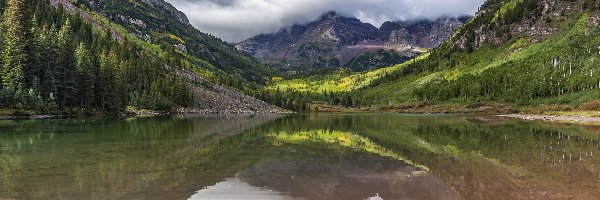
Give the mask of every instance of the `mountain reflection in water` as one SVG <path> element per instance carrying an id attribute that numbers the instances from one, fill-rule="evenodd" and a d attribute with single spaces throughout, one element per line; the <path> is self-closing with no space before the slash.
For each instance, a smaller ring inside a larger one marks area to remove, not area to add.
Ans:
<path id="1" fill-rule="evenodd" d="M 165 117 L 118 119 L 105 119 L 101 118 L 0 121 L 0 199 L 261 199 L 564 199 L 596 199 L 600 194 L 600 128 L 592 126 L 556 124 L 482 116 L 369 114 L 313 114 L 309 115 L 227 117 Z"/>

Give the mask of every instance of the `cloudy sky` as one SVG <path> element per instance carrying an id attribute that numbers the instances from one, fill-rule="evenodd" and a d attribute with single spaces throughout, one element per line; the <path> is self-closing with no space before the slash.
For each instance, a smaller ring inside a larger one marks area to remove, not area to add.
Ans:
<path id="1" fill-rule="evenodd" d="M 454 16 L 471 15 L 475 13 L 484 0 L 165 0 L 188 16 L 192 25 L 204 32 L 210 33 L 229 42 L 237 42 L 262 33 L 272 33 L 296 23 L 302 24 L 317 19 L 322 13 L 333 10 L 345 15 L 354 16 L 365 22 L 367 22 L 379 27 L 384 21 L 407 20 L 418 18 L 436 18 L 442 16 Z"/>

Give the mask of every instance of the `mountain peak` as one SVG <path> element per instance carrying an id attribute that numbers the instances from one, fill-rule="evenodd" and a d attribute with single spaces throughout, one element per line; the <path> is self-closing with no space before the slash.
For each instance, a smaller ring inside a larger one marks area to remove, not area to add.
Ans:
<path id="1" fill-rule="evenodd" d="M 320 20 L 334 19 L 340 17 L 340 15 L 335 11 L 330 11 L 323 13 L 320 18 L 322 19 Z"/>
<path id="2" fill-rule="evenodd" d="M 384 49 L 394 50 L 412 57 L 421 52 L 412 49 L 426 49 L 435 47 L 447 40 L 462 23 L 454 17 L 450 20 L 403 22 L 388 22 L 380 29 L 368 23 L 364 23 L 354 17 L 346 17 L 334 11 L 330 11 L 322 14 L 318 20 L 302 25 L 295 25 L 276 34 L 267 34 L 251 38 L 236 45 L 237 48 L 260 59 L 266 63 L 278 66 L 284 66 L 292 68 L 313 68 L 317 67 L 340 68 L 354 58 L 364 53 Z"/>

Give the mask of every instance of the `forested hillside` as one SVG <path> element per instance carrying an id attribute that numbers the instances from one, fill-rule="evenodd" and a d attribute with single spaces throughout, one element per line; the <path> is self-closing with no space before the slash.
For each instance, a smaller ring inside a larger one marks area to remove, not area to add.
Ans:
<path id="1" fill-rule="evenodd" d="M 260 68 L 256 61 L 242 54 L 227 49 L 234 49 L 214 38 L 200 45 L 207 48 L 202 56 L 207 56 L 207 60 L 203 60 L 199 53 L 196 57 L 192 47 L 187 50 L 160 40 L 154 41 L 144 41 L 130 29 L 125 28 L 95 12 L 76 6 L 70 2 L 62 0 L 8 0 L 0 3 L 3 15 L 0 36 L 1 62 L 0 111 L 4 110 L 4 114 L 55 113 L 119 113 L 130 110 L 148 109 L 166 111 L 183 108 L 204 113 L 239 112 L 273 112 L 275 108 L 263 102 L 214 84 L 213 82 L 225 84 L 241 90 L 250 90 L 258 85 L 264 78 L 259 69 L 247 74 L 247 66 L 242 62 L 254 63 Z M 179 23 L 185 22 L 182 17 L 168 16 Z M 167 16 L 163 14 L 155 19 L 166 20 Z M 227 55 L 241 60 L 219 57 Z M 155 12 L 148 15 L 158 15 L 162 12 Z M 170 38 L 179 38 L 171 33 Z M 175 11 L 163 10 L 166 13 Z"/>
<path id="2" fill-rule="evenodd" d="M 447 42 L 418 59 L 395 66 L 363 73 L 335 76 L 331 76 L 303 81 L 273 81 L 273 86 L 269 88 L 281 97 L 293 91 L 302 91 L 304 95 L 290 95 L 294 97 L 318 104 L 322 103 L 341 105 L 348 107 L 380 107 L 397 108 L 436 104 L 479 105 L 486 102 L 528 107 L 549 106 L 585 107 L 585 109 L 600 109 L 594 101 L 600 98 L 600 2 L 592 0 L 487 0 L 476 16 L 459 29 L 455 35 Z"/>
<path id="3" fill-rule="evenodd" d="M 591 0 L 488 0 L 474 18 L 459 30 L 453 38 L 439 48 L 433 50 L 427 58 L 406 66 L 387 75 L 368 86 L 353 93 L 355 103 L 359 105 L 397 105 L 421 102 L 439 103 L 444 102 L 479 102 L 496 101 L 523 105 L 562 104 L 579 105 L 600 98 L 600 15 L 599 10 L 600 2 Z"/>
<path id="4" fill-rule="evenodd" d="M 2 7 L 4 13 L 2 31 L 2 79 L 0 107 L 22 110 L 32 110 L 46 112 L 64 110 L 69 108 L 94 109 L 111 112 L 121 111 L 128 105 L 143 108 L 165 110 L 177 106 L 185 106 L 190 98 L 183 82 L 167 70 L 162 70 L 163 60 L 159 61 L 155 56 L 126 41 L 116 42 L 110 34 L 97 30 L 80 18 L 71 16 L 60 10 L 55 9 L 45 0 L 28 1 L 22 0 L 8 0 Z"/>
<path id="5" fill-rule="evenodd" d="M 214 36 L 201 32 L 190 25 L 186 16 L 163 0 L 140 0 L 136 1 L 124 0 L 75 0 L 75 5 L 81 8 L 95 13 L 123 27 L 127 32 L 131 33 L 144 42 L 159 46 L 164 49 L 169 48 L 186 55 L 186 61 L 207 69 L 205 73 L 210 73 L 214 81 L 240 89 L 249 88 L 254 89 L 265 82 L 265 76 L 268 72 L 265 66 L 255 59 L 240 52 L 231 45 Z M 64 0 L 51 0 L 55 1 L 66 1 Z"/>
<path id="6" fill-rule="evenodd" d="M 8 0 L 0 3 L 3 15 L 0 33 L 1 64 L 0 109 L 9 111 L 42 113 L 105 112 L 117 113 L 129 110 L 148 109 L 165 111 L 188 108 L 200 112 L 272 112 L 277 109 L 263 102 L 221 86 L 225 85 L 276 105 L 296 110 L 310 110 L 309 103 L 342 105 L 348 107 L 381 106 L 401 107 L 411 105 L 455 103 L 465 105 L 482 102 L 496 102 L 524 106 L 558 105 L 580 106 L 600 98 L 600 2 L 591 0 L 488 0 L 474 18 L 465 23 L 448 42 L 416 59 L 387 68 L 375 69 L 393 61 L 401 63 L 408 58 L 393 54 L 386 56 L 384 51 L 372 56 L 358 57 L 349 63 L 351 71 L 343 69 L 331 74 L 291 80 L 274 77 L 267 82 L 270 73 L 262 64 L 215 37 L 203 33 L 191 27 L 183 14 L 162 0 L 126 1 Z M 268 84 L 264 90 L 258 90 L 264 82 Z"/>

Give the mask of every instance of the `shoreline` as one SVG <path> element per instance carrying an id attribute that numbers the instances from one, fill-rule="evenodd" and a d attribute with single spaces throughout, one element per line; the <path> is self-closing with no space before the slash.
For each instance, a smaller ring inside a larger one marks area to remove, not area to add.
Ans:
<path id="1" fill-rule="evenodd" d="M 580 116 L 558 115 L 543 115 L 523 114 L 509 114 L 505 115 L 498 115 L 496 116 L 503 117 L 514 118 L 528 120 L 529 120 L 556 122 L 577 123 L 587 123 L 600 125 L 600 117 L 592 117 Z"/>
<path id="2" fill-rule="evenodd" d="M 418 114 L 471 114 L 492 115 L 496 116 L 516 119 L 566 123 L 589 124 L 600 125 L 600 111 L 598 115 L 584 116 L 586 111 L 575 112 L 570 114 L 557 112 L 559 113 L 548 112 L 537 114 L 532 114 L 508 112 L 496 112 L 500 110 L 488 109 L 479 110 L 477 109 L 440 110 L 436 109 L 384 109 L 368 110 L 352 109 L 339 112 L 323 111 L 314 111 L 309 113 L 391 113 Z M 205 116 L 209 117 L 230 116 L 274 115 L 285 114 L 291 114 L 295 112 L 258 112 L 254 111 L 232 112 L 170 112 L 148 111 L 142 112 L 127 112 L 114 115 L 104 114 L 73 114 L 53 115 L 43 114 L 21 115 L 0 115 L 0 120 L 33 120 L 42 119 L 65 118 L 88 117 L 137 117 L 160 116 Z"/>
<path id="3" fill-rule="evenodd" d="M 469 114 L 490 115 L 509 118 L 528 120 L 535 120 L 551 122 L 600 125 L 600 110 L 592 109 L 579 109 L 575 107 L 561 106 L 562 105 L 532 107 L 520 106 L 495 102 L 484 102 L 465 105 L 463 104 L 419 104 L 403 106 L 392 106 L 388 107 L 382 106 L 375 106 L 352 108 L 345 108 L 336 106 L 317 104 L 313 107 L 317 112 L 342 113 L 391 113 L 414 114 Z"/>
<path id="4" fill-rule="evenodd" d="M 118 114 L 114 115 L 104 113 L 90 114 L 61 114 L 57 115 L 43 114 L 21 115 L 0 115 L 0 120 L 26 120 L 49 119 L 67 118 L 88 117 L 113 117 L 117 118 L 122 117 L 137 117 L 160 116 L 204 116 L 209 117 L 232 116 L 242 116 L 265 115 L 271 115 L 290 114 L 294 112 L 249 112 L 251 111 L 243 112 L 161 112 L 155 111 L 157 112 L 145 112 L 123 113 Z"/>

